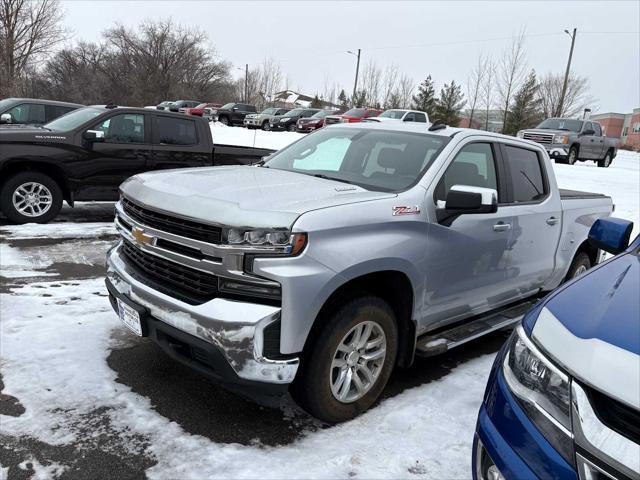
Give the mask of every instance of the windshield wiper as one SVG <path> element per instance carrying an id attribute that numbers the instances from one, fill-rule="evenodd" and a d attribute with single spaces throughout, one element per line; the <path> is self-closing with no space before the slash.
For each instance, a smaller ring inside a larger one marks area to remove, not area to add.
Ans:
<path id="1" fill-rule="evenodd" d="M 318 174 L 312 174 L 313 177 L 319 178 L 336 181 L 349 184 L 355 185 L 356 184 L 348 180 L 339 178 L 332 177 L 324 174 L 316 173 Z"/>

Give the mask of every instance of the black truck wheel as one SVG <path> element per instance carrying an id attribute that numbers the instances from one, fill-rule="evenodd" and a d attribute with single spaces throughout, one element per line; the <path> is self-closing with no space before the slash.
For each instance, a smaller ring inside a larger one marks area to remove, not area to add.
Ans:
<path id="1" fill-rule="evenodd" d="M 262 130 L 267 131 L 271 130 L 270 129 L 269 121 L 267 120 L 262 123 Z"/>
<path id="2" fill-rule="evenodd" d="M 36 171 L 26 171 L 10 177 L 3 185 L 0 191 L 0 208 L 9 220 L 16 223 L 46 223 L 55 217 L 61 209 L 63 198 L 61 189 L 57 182 L 47 175 Z"/>
<path id="3" fill-rule="evenodd" d="M 221 116 L 223 117 L 219 117 L 218 121 L 223 124 L 228 126 L 230 125 L 230 121 L 228 117 L 226 116 Z"/>
<path id="4" fill-rule="evenodd" d="M 605 154 L 604 158 L 598 160 L 598 167 L 604 168 L 608 168 L 610 166 L 612 159 L 612 155 L 611 151 L 609 151 Z"/>
<path id="5" fill-rule="evenodd" d="M 591 268 L 591 261 L 588 255 L 583 252 L 579 252 L 574 258 L 571 264 L 565 280 L 567 281 L 572 279 L 581 275 Z"/>
<path id="6" fill-rule="evenodd" d="M 570 148 L 569 153 L 567 159 L 568 164 L 573 165 L 575 164 L 578 159 L 578 148 L 574 146 Z"/>
<path id="7" fill-rule="evenodd" d="M 360 296 L 335 309 L 323 319 L 324 326 L 302 361 L 299 372 L 291 390 L 292 395 L 303 408 L 318 419 L 330 423 L 342 422 L 355 417 L 368 409 L 378 398 L 385 386 L 394 367 L 397 351 L 397 328 L 394 313 L 386 302 L 375 296 Z"/>

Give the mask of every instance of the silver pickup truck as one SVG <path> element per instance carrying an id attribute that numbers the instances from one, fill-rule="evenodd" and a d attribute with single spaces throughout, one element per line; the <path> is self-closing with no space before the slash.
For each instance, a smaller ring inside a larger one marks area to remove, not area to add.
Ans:
<path id="1" fill-rule="evenodd" d="M 599 167 L 608 168 L 611 164 L 617 153 L 619 141 L 614 138 L 606 137 L 600 124 L 594 121 L 560 118 L 548 118 L 534 129 L 522 130 L 517 133 L 517 137 L 540 143 L 545 148 L 552 159 L 568 163 L 572 165 L 579 161 L 595 161 Z"/>
<path id="2" fill-rule="evenodd" d="M 599 194 L 558 190 L 549 156 L 540 144 L 485 132 L 419 124 L 359 124 L 325 127 L 277 152 L 255 166 L 229 166 L 140 174 L 122 184 L 115 222 L 122 239 L 108 254 L 106 283 L 113 306 L 123 323 L 137 335 L 148 336 L 170 355 L 231 389 L 253 397 L 276 395 L 289 391 L 305 410 L 328 423 L 350 419 L 374 404 L 395 366 L 410 366 L 415 355 L 434 355 L 515 323 L 539 297 L 599 262 L 599 251 L 587 243 L 587 233 L 594 220 L 612 213 L 612 199 Z"/>

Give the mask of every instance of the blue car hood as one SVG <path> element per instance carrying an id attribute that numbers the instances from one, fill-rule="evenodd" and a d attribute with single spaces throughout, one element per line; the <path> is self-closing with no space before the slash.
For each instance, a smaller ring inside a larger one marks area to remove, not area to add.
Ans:
<path id="1" fill-rule="evenodd" d="M 640 408 L 640 256 L 632 253 L 625 253 L 588 272 L 555 293 L 544 303 L 536 309 L 539 313 L 529 325 L 529 331 L 534 341 L 563 367 L 575 377 L 612 396 L 636 408 Z"/>

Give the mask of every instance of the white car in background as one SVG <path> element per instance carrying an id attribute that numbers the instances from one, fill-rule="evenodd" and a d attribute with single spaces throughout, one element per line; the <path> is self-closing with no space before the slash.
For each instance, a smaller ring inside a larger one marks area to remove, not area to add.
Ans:
<path id="1" fill-rule="evenodd" d="M 363 121 L 370 122 L 406 122 L 429 123 L 428 113 L 416 110 L 394 109 L 390 109 L 385 111 L 376 117 L 365 118 Z"/>

